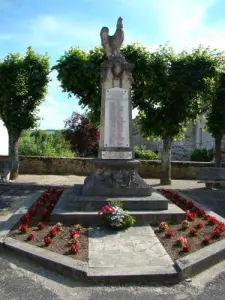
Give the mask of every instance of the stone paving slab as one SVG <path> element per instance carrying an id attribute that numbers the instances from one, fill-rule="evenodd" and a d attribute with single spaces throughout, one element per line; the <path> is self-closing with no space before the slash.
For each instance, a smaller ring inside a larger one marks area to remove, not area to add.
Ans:
<path id="1" fill-rule="evenodd" d="M 123 270 L 123 273 L 135 274 L 138 269 L 138 273 L 147 273 L 160 267 L 160 272 L 174 271 L 173 265 L 174 263 L 154 233 L 153 229 L 149 226 L 141 226 L 139 227 L 131 227 L 125 231 L 115 232 L 115 233 L 108 229 L 101 227 L 95 227 L 89 228 L 89 268 L 95 268 L 95 272 L 99 271 L 104 273 L 117 274 Z"/>

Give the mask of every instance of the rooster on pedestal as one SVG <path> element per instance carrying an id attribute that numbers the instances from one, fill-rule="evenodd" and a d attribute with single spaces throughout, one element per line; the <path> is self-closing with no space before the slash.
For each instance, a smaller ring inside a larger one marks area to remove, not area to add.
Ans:
<path id="1" fill-rule="evenodd" d="M 120 17 L 117 22 L 117 28 L 115 34 L 111 36 L 109 34 L 109 29 L 108 27 L 104 27 L 102 28 L 100 33 L 101 39 L 101 43 L 104 49 L 104 51 L 106 55 L 108 58 L 112 56 L 119 55 L 120 53 L 120 48 L 123 42 L 124 38 L 124 33 L 123 29 L 122 18 Z"/>

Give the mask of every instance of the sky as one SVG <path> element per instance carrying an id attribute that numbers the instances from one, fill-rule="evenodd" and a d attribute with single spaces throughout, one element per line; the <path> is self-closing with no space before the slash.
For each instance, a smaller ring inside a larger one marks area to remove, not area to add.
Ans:
<path id="1" fill-rule="evenodd" d="M 114 34 L 117 19 L 120 15 L 123 19 L 125 35 L 124 45 L 133 42 L 139 42 L 153 50 L 169 41 L 170 45 L 174 47 L 176 51 L 189 50 L 201 44 L 206 47 L 216 48 L 221 51 L 225 51 L 225 0 L 219 0 L 93 0 L 5 0 L 0 0 L 0 59 L 4 58 L 9 52 L 17 52 L 24 53 L 28 46 L 32 46 L 34 50 L 42 54 L 47 53 L 51 58 L 51 65 L 54 65 L 63 53 L 72 46 L 78 46 L 85 51 L 93 47 L 100 46 L 100 31 L 103 26 L 110 27 L 110 34 Z M 40 115 L 42 119 L 40 125 L 41 129 L 62 129 L 64 125 L 64 120 L 70 117 L 73 111 L 82 112 L 75 97 L 69 98 L 67 93 L 63 93 L 57 78 L 57 73 L 53 70 L 46 98 L 40 107 Z M 133 117 L 138 113 L 134 110 Z"/>

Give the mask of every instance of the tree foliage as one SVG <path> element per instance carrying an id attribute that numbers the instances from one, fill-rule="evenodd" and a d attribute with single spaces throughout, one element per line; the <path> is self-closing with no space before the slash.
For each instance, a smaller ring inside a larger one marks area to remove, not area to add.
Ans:
<path id="1" fill-rule="evenodd" d="M 65 121 L 65 129 L 63 133 L 66 139 L 70 142 L 71 148 L 73 151 L 79 154 L 79 156 L 95 156 L 97 155 L 99 139 L 99 129 L 94 125 L 90 123 L 85 115 L 77 113 L 78 112 L 73 112 L 70 118 Z"/>
<path id="2" fill-rule="evenodd" d="M 9 137 L 9 157 L 13 160 L 18 160 L 18 140 L 23 129 L 24 130 L 34 127 L 38 119 L 37 116 L 37 108 L 44 99 L 47 91 L 47 85 L 49 81 L 49 77 L 48 76 L 50 71 L 49 58 L 47 55 L 40 55 L 34 52 L 30 46 L 24 55 L 20 55 L 19 53 L 11 53 L 6 56 L 6 58 L 0 61 L 0 117 L 3 121 L 8 131 Z"/>
<path id="3" fill-rule="evenodd" d="M 225 74 L 222 70 L 219 74 L 219 78 L 215 93 L 211 98 L 209 102 L 208 103 L 208 110 L 206 116 L 206 125 L 207 129 L 215 139 L 216 147 L 216 156 L 215 160 L 216 162 L 216 166 L 220 167 L 221 161 L 221 141 L 223 137 L 225 134 Z"/>
<path id="4" fill-rule="evenodd" d="M 61 83 L 64 92 L 68 92 L 69 96 L 74 96 L 78 98 L 78 102 L 83 108 L 87 108 L 88 112 L 87 114 L 88 118 L 92 123 L 99 124 L 100 120 L 101 94 L 101 64 L 105 58 L 103 52 L 103 48 L 96 47 L 88 52 L 83 51 L 79 48 L 72 48 L 64 53 L 53 68 L 58 71 L 58 79 Z M 139 44 L 134 44 L 123 47 L 121 51 L 129 62 L 131 62 L 135 64 L 132 74 L 134 81 L 132 88 L 132 102 L 134 107 L 136 107 L 140 97 L 144 96 L 142 90 L 145 86 L 146 68 L 150 55 L 150 54 L 144 47 Z"/>

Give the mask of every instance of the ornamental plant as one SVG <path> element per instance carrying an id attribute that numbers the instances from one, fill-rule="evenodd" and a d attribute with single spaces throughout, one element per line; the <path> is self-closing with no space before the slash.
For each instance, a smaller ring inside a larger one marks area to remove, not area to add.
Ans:
<path id="1" fill-rule="evenodd" d="M 80 224 L 76 224 L 75 226 L 74 224 L 74 228 L 76 231 L 80 231 L 82 228 L 82 226 Z"/>
<path id="2" fill-rule="evenodd" d="M 192 212 L 189 210 L 187 210 L 186 213 L 187 218 L 191 221 L 194 221 L 196 218 L 196 214 Z"/>
<path id="3" fill-rule="evenodd" d="M 71 237 L 74 237 L 75 235 L 79 235 L 79 231 L 75 230 L 71 230 Z"/>
<path id="4" fill-rule="evenodd" d="M 59 222 L 55 225 L 58 231 L 61 231 L 62 230 L 62 226 L 63 224 Z"/>
<path id="5" fill-rule="evenodd" d="M 37 228 L 40 230 L 42 230 L 45 226 L 42 222 L 38 222 L 37 224 Z"/>
<path id="6" fill-rule="evenodd" d="M 176 241 L 175 243 L 176 245 L 181 247 L 186 244 L 188 244 L 188 240 L 182 236 L 180 236 Z"/>
<path id="7" fill-rule="evenodd" d="M 210 244 L 211 242 L 211 240 L 209 236 L 205 236 L 202 241 L 203 244 L 206 245 Z"/>
<path id="8" fill-rule="evenodd" d="M 224 223 L 220 221 L 220 222 L 217 223 L 216 228 L 217 229 L 222 230 L 220 231 L 224 231 L 225 229 L 225 224 Z"/>
<path id="9" fill-rule="evenodd" d="M 203 209 L 198 209 L 197 211 L 197 215 L 200 217 L 204 217 L 202 216 L 206 215 L 206 213 Z"/>
<path id="10" fill-rule="evenodd" d="M 166 231 L 169 227 L 167 222 L 161 222 L 159 226 L 159 230 L 162 231 Z"/>
<path id="11" fill-rule="evenodd" d="M 204 227 L 204 224 L 202 222 L 198 222 L 196 225 L 196 229 L 200 229 Z"/>
<path id="12" fill-rule="evenodd" d="M 166 231 L 165 235 L 167 238 L 171 238 L 175 236 L 175 233 L 171 230 L 168 228 Z"/>
<path id="13" fill-rule="evenodd" d="M 74 254 L 77 254 L 79 250 L 79 248 L 77 244 L 72 244 L 70 250 L 71 248 L 71 252 Z"/>
<path id="14" fill-rule="evenodd" d="M 211 237 L 217 239 L 222 237 L 222 232 L 218 229 L 214 229 L 211 234 Z"/>
<path id="15" fill-rule="evenodd" d="M 182 248 L 183 252 L 188 253 L 191 251 L 191 248 L 189 244 L 183 244 Z"/>
<path id="16" fill-rule="evenodd" d="M 29 230 L 28 224 L 20 224 L 18 229 L 23 233 L 27 233 Z"/>
<path id="17" fill-rule="evenodd" d="M 196 229 L 192 228 L 191 230 L 190 228 L 189 235 L 190 235 L 194 237 L 196 237 L 198 235 L 198 231 Z"/>
<path id="18" fill-rule="evenodd" d="M 29 235 L 28 239 L 30 240 L 34 240 L 35 238 L 35 233 L 33 232 L 32 231 Z"/>
<path id="19" fill-rule="evenodd" d="M 187 220 L 184 220 L 181 225 L 182 229 L 185 229 L 189 228 L 190 224 L 191 223 Z"/>
<path id="20" fill-rule="evenodd" d="M 46 246 L 48 246 L 52 243 L 52 239 L 48 236 L 47 235 L 44 239 L 44 242 Z"/>
<path id="21" fill-rule="evenodd" d="M 209 216 L 208 219 L 208 224 L 212 226 L 216 224 L 217 222 L 216 218 L 213 216 Z"/>
<path id="22" fill-rule="evenodd" d="M 51 227 L 51 228 L 49 232 L 49 234 L 51 237 L 55 237 L 57 234 L 57 228 L 58 227 L 55 226 Z"/>
<path id="23" fill-rule="evenodd" d="M 125 229 L 135 224 L 135 218 L 131 216 L 128 212 L 123 210 L 121 206 L 121 203 L 116 204 L 118 205 L 112 204 L 115 202 L 109 202 L 109 205 L 106 205 L 101 208 L 98 212 L 98 213 L 101 217 L 103 223 L 112 229 L 118 230 Z"/>

